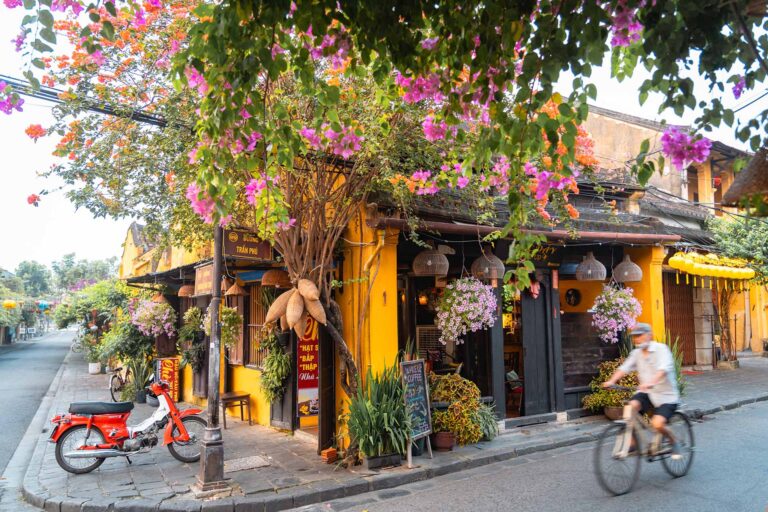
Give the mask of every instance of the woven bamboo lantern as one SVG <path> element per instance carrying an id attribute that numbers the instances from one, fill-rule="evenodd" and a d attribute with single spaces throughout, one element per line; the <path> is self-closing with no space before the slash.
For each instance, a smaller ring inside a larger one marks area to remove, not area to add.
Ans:
<path id="1" fill-rule="evenodd" d="M 413 271 L 416 276 L 446 276 L 449 269 L 449 262 L 446 256 L 434 249 L 426 249 L 417 255 L 413 262 Z"/>
<path id="2" fill-rule="evenodd" d="M 289 274 L 285 271 L 277 269 L 270 269 L 263 274 L 260 285 L 281 288 L 291 288 Z"/>
<path id="3" fill-rule="evenodd" d="M 159 293 L 156 293 L 152 299 L 152 302 L 159 303 L 168 303 L 168 301 L 163 294 Z"/>
<path id="4" fill-rule="evenodd" d="M 194 285 L 190 284 L 184 284 L 179 290 L 177 295 L 181 298 L 185 298 L 192 297 L 194 294 Z"/>
<path id="5" fill-rule="evenodd" d="M 234 283 L 232 279 L 227 277 L 223 277 L 221 281 L 221 293 L 225 293 Z"/>
<path id="6" fill-rule="evenodd" d="M 227 297 L 234 296 L 243 296 L 247 295 L 247 292 L 235 282 L 225 293 L 226 298 Z"/>
<path id="7" fill-rule="evenodd" d="M 575 272 L 577 281 L 601 281 L 605 280 L 607 273 L 606 267 L 594 257 L 593 252 L 589 251 L 586 257 L 584 257 L 582 262 L 578 265 Z"/>
<path id="8" fill-rule="evenodd" d="M 487 247 L 481 256 L 474 261 L 471 266 L 471 274 L 475 277 L 482 280 L 490 280 L 491 284 L 494 288 L 498 286 L 498 280 L 503 279 L 505 268 L 503 261 L 492 253 Z"/>
<path id="9" fill-rule="evenodd" d="M 642 270 L 638 265 L 631 261 L 630 257 L 627 253 L 624 257 L 623 261 L 616 266 L 613 270 L 613 277 L 615 281 L 620 283 L 633 282 L 637 282 L 642 280 L 643 274 Z"/>

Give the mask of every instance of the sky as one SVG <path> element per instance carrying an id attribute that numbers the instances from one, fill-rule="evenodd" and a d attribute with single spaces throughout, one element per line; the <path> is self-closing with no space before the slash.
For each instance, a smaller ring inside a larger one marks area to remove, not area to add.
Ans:
<path id="1" fill-rule="evenodd" d="M 53 138 L 44 138 L 35 143 L 24 133 L 24 129 L 35 122 L 45 126 L 52 124 L 51 105 L 40 100 L 26 99 L 23 113 L 15 113 L 9 116 L 0 113 L 0 172 L 4 178 L 0 190 L 0 268 L 12 270 L 23 260 L 35 260 L 48 265 L 65 254 L 75 252 L 79 258 L 98 259 L 121 255 L 124 238 L 131 220 L 94 219 L 86 210 L 76 211 L 59 187 L 60 183 L 37 176 L 38 172 L 47 169 L 59 159 L 50 155 L 56 142 Z M 631 79 L 618 83 L 611 78 L 609 68 L 595 68 L 591 81 L 597 85 L 598 95 L 594 105 L 657 121 L 665 120 L 673 124 L 690 124 L 696 116 L 691 112 L 681 119 L 672 113 L 658 114 L 659 99 L 652 96 L 642 107 L 637 100 L 639 85 L 646 76 L 643 68 Z M 17 33 L 24 9 L 11 10 L 0 8 L 0 73 L 21 78 L 22 60 L 14 51 L 11 41 Z M 731 129 L 724 127 L 707 136 L 741 149 L 748 149 L 735 139 Z M 763 91 L 746 91 L 739 101 L 733 100 L 728 85 L 725 104 L 729 106 L 741 106 L 758 97 Z M 737 119 L 746 120 L 768 106 L 768 97 L 737 113 Z M 38 208 L 26 204 L 26 198 L 33 193 L 38 193 L 43 189 L 54 191 L 43 197 Z M 697 79 L 695 87 L 697 98 L 707 98 L 707 87 L 703 80 Z M 560 82 L 564 95 L 570 92 L 571 77 L 565 75 Z"/>

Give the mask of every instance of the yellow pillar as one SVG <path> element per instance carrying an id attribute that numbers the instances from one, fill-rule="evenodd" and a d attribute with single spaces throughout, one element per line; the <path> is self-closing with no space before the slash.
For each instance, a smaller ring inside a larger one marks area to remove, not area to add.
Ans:
<path id="1" fill-rule="evenodd" d="M 654 339 L 663 340 L 665 336 L 665 325 L 663 291 L 663 285 L 662 264 L 666 255 L 665 247 L 657 247 L 635 247 L 625 249 L 625 253 L 630 255 L 633 262 L 640 266 L 643 272 L 643 280 L 635 283 L 627 283 L 633 290 L 642 307 L 642 312 L 637 321 L 647 323 L 652 326 Z"/>
<path id="2" fill-rule="evenodd" d="M 714 202 L 714 194 L 712 186 L 712 178 L 710 164 L 706 163 L 701 165 L 697 166 L 697 178 L 699 201 L 700 203 L 712 205 Z"/>

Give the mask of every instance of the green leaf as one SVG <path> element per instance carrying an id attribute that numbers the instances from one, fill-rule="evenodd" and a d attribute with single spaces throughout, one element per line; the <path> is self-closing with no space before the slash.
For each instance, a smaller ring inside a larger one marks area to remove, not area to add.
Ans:
<path id="1" fill-rule="evenodd" d="M 23 5 L 26 10 L 31 10 L 35 8 L 36 2 L 35 0 L 23 0 Z"/>
<path id="2" fill-rule="evenodd" d="M 38 19 L 42 25 L 48 28 L 52 28 L 53 26 L 54 20 L 53 16 L 50 11 L 46 10 L 42 10 L 39 12 Z"/>
<path id="3" fill-rule="evenodd" d="M 34 66 L 40 69 L 45 69 L 45 65 L 41 58 L 36 58 L 31 61 L 31 62 Z"/>
<path id="4" fill-rule="evenodd" d="M 104 21 L 102 24 L 102 28 L 101 32 L 104 37 L 108 40 L 113 41 L 115 37 L 115 31 L 114 27 L 112 23 L 108 21 Z"/>
<path id="5" fill-rule="evenodd" d="M 640 152 L 644 154 L 647 154 L 649 150 L 650 146 L 650 140 L 647 138 L 641 142 L 640 148 Z"/>
<path id="6" fill-rule="evenodd" d="M 90 12 L 89 15 L 90 20 L 96 23 L 100 22 L 100 15 L 96 12 Z"/>
<path id="7" fill-rule="evenodd" d="M 56 36 L 54 32 L 51 30 L 46 28 L 40 30 L 40 36 L 46 41 L 53 44 L 56 44 Z"/>
<path id="8" fill-rule="evenodd" d="M 113 2 L 112 1 L 108 1 L 106 2 L 105 2 L 104 6 L 108 13 L 113 16 L 117 16 L 117 11 Z"/>
<path id="9" fill-rule="evenodd" d="M 638 171 L 637 177 L 638 181 L 641 186 L 645 186 L 653 174 L 655 169 L 653 163 L 647 162 L 642 165 Z"/>
<path id="10" fill-rule="evenodd" d="M 43 53 L 49 53 L 53 51 L 53 48 L 52 48 L 44 43 L 38 39 L 37 39 L 31 43 L 31 47 L 36 50 Z"/>

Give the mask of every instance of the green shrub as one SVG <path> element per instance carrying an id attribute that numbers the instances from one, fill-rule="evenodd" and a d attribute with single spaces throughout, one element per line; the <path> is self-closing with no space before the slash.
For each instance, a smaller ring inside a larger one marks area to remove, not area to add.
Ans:
<path id="1" fill-rule="evenodd" d="M 598 366 L 599 374 L 589 383 L 593 393 L 584 397 L 582 403 L 585 408 L 594 412 L 600 412 L 606 407 L 616 407 L 621 406 L 630 399 L 635 391 L 621 391 L 601 388 L 601 384 L 607 381 L 618 367 L 624 362 L 625 357 L 620 357 L 614 360 L 601 362 Z M 619 381 L 618 385 L 635 389 L 638 385 L 637 372 L 631 372 Z"/>
<path id="2" fill-rule="evenodd" d="M 357 443 L 363 455 L 371 457 L 394 453 L 406 454 L 408 439 L 411 426 L 404 402 L 404 389 L 397 366 L 386 367 L 379 375 L 374 375 L 369 367 L 364 384 L 358 376 L 357 394 L 349 400 L 349 411 L 346 422 L 351 436 Z"/>
<path id="3" fill-rule="evenodd" d="M 480 399 L 481 394 L 479 388 L 472 382 L 456 374 L 438 375 L 432 373 L 429 378 L 431 401 L 448 402 L 448 409 L 435 411 L 432 416 L 433 422 L 433 432 L 453 432 L 456 437 L 456 442 L 460 445 L 477 443 L 484 435 L 480 410 L 481 406 Z"/>
<path id="4" fill-rule="evenodd" d="M 286 379 L 290 373 L 291 369 L 291 355 L 284 352 L 278 341 L 277 334 L 273 330 L 265 334 L 264 338 L 261 342 L 261 347 L 268 351 L 265 359 L 260 381 L 261 388 L 264 392 L 266 399 L 271 403 L 280 400 L 284 394 Z"/>
<path id="5" fill-rule="evenodd" d="M 479 425 L 482 433 L 482 439 L 490 441 L 494 439 L 499 433 L 499 429 L 496 414 L 493 405 L 485 404 L 481 403 L 475 414 L 473 421 Z"/>
<path id="6" fill-rule="evenodd" d="M 183 318 L 184 322 L 178 333 L 177 349 L 181 356 L 180 363 L 181 368 L 189 364 L 195 372 L 199 372 L 204 365 L 206 349 L 205 343 L 203 343 L 204 333 L 202 326 L 203 315 L 201 309 L 197 307 L 191 307 L 185 313 Z"/>
<path id="7" fill-rule="evenodd" d="M 678 388 L 679 392 L 682 397 L 685 393 L 686 387 L 686 381 L 685 376 L 682 371 L 683 361 L 683 355 L 682 348 L 679 342 L 679 336 L 672 339 L 670 331 L 667 329 L 663 343 L 669 347 L 673 355 L 675 366 L 675 370 Z"/>

